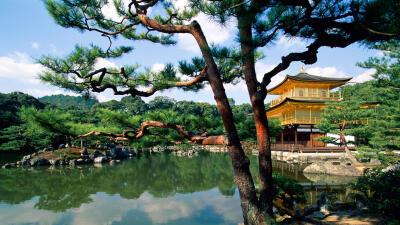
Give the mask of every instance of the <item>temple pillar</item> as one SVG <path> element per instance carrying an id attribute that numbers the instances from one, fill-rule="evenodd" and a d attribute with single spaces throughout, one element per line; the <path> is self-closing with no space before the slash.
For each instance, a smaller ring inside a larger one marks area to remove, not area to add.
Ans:
<path id="1" fill-rule="evenodd" d="M 310 128 L 310 135 L 311 147 L 314 147 L 313 138 L 313 125 L 311 125 Z"/>

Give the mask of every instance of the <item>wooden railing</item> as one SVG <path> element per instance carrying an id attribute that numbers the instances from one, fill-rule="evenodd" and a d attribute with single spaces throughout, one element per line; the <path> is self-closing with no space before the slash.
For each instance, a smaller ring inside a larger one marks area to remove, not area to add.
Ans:
<path id="1" fill-rule="evenodd" d="M 304 145 L 298 144 L 271 144 L 271 150 L 279 151 L 298 152 L 344 152 L 344 147 L 340 146 L 326 147 L 305 147 Z"/>
<path id="2" fill-rule="evenodd" d="M 314 96 L 279 96 L 279 98 L 277 99 L 271 100 L 270 105 L 270 107 L 277 105 L 283 101 L 288 97 L 299 100 L 305 100 L 324 101 L 340 101 L 342 98 L 340 92 L 333 92 L 328 94 L 330 95 L 328 96 L 323 97 L 321 94 Z"/>
<path id="3" fill-rule="evenodd" d="M 321 117 L 313 117 L 309 118 L 296 118 L 286 119 L 282 120 L 281 125 L 296 124 L 319 124 L 319 119 L 320 121 Z"/>

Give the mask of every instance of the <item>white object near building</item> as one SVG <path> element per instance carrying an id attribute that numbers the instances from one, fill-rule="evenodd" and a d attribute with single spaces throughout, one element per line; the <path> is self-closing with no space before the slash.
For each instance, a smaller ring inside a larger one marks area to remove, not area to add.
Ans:
<path id="1" fill-rule="evenodd" d="M 327 137 L 331 137 L 336 139 L 336 141 L 337 145 L 335 144 L 330 144 L 332 143 L 327 144 L 327 148 L 328 147 L 336 146 L 340 145 L 340 136 L 336 134 L 328 133 L 327 132 Z M 345 136 L 346 143 L 348 143 L 347 145 L 350 146 L 356 146 L 352 143 L 350 143 L 348 142 L 353 142 L 355 141 L 355 137 L 353 136 Z"/>

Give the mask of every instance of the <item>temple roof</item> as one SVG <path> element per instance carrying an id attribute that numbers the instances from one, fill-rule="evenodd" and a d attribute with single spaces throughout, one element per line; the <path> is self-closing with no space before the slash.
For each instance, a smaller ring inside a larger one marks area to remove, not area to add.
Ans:
<path id="1" fill-rule="evenodd" d="M 286 98 L 281 102 L 279 104 L 275 105 L 274 106 L 267 109 L 266 110 L 266 111 L 270 111 L 271 110 L 279 107 L 287 102 L 305 103 L 324 104 L 330 101 L 318 100 L 308 100 L 296 99 L 288 97 Z"/>
<path id="2" fill-rule="evenodd" d="M 342 78 L 328 77 L 312 75 L 307 73 L 303 71 L 301 71 L 301 72 L 294 76 L 288 75 L 286 75 L 285 79 L 277 85 L 275 87 L 268 89 L 268 93 L 269 93 L 273 91 L 279 87 L 283 85 L 289 80 L 296 82 L 319 83 L 327 83 L 327 84 L 331 83 L 332 85 L 330 86 L 335 87 L 336 87 L 344 84 L 353 78 L 349 77 L 351 78 Z"/>
<path id="3" fill-rule="evenodd" d="M 294 76 L 287 75 L 287 77 L 288 77 L 292 79 L 302 80 L 311 81 L 348 81 L 353 78 L 341 78 L 327 77 L 312 75 L 305 72 L 301 72 Z"/>

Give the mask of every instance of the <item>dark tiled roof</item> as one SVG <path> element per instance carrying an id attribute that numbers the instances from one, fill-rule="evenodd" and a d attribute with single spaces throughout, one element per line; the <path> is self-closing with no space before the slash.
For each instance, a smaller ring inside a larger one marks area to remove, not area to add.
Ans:
<path id="1" fill-rule="evenodd" d="M 268 92 L 272 91 L 280 86 L 284 83 L 286 82 L 286 80 L 290 78 L 290 79 L 303 81 L 316 82 L 346 82 L 352 79 L 351 77 L 349 78 L 341 78 L 327 77 L 312 75 L 305 72 L 301 72 L 294 76 L 288 75 L 286 75 L 285 79 L 281 81 L 278 85 L 274 86 L 274 87 L 267 90 Z"/>
<path id="2" fill-rule="evenodd" d="M 305 72 L 301 72 L 294 76 L 291 76 L 289 75 L 287 76 L 293 79 L 301 80 L 314 81 L 347 81 L 351 79 L 352 78 L 343 78 L 327 77 L 312 75 Z"/>

